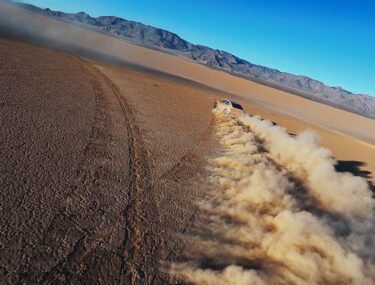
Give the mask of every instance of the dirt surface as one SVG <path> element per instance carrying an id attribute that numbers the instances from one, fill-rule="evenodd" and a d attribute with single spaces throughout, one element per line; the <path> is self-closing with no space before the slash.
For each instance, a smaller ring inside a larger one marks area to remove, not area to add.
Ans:
<path id="1" fill-rule="evenodd" d="M 85 281 L 111 280 L 120 283 L 144 280 L 153 281 L 158 270 L 160 243 L 160 218 L 182 210 L 176 205 L 168 206 L 176 201 L 163 202 L 169 195 L 168 189 L 179 187 L 173 179 L 182 165 L 182 156 L 187 160 L 192 148 L 205 137 L 205 133 L 191 132 L 189 145 L 176 155 L 176 150 L 165 151 L 165 167 L 153 175 L 147 150 L 132 110 L 122 93 L 112 82 L 89 63 L 71 56 L 2 39 L 0 44 L 1 52 L 1 128 L 2 132 L 1 173 L 1 281 L 7 283 L 28 283 L 32 282 L 63 283 L 79 283 Z M 163 196 L 155 197 L 160 188 L 167 188 Z M 185 131 L 174 129 L 175 136 Z M 209 118 L 206 131 L 209 131 Z M 161 183 L 167 178 L 171 181 Z"/>
<path id="2" fill-rule="evenodd" d="M 192 200 L 198 193 L 198 187 L 191 182 L 201 166 L 200 152 L 207 147 L 211 126 L 211 116 L 209 112 L 209 99 L 198 108 L 185 112 L 183 106 L 191 103 L 192 97 L 185 102 L 183 96 L 163 92 L 171 86 L 157 85 L 152 79 L 138 80 L 125 72 L 125 83 L 118 87 L 94 66 L 88 62 L 69 55 L 1 39 L 1 127 L 2 133 L 1 172 L 1 277 L 2 283 L 59 283 L 63 284 L 100 283 L 115 284 L 166 283 L 168 276 L 158 272 L 160 260 L 170 257 L 178 244 L 174 234 L 184 227 L 194 212 Z M 158 88 L 160 97 L 153 94 Z"/>
<path id="3" fill-rule="evenodd" d="M 216 151 L 216 139 L 213 133 L 214 121 L 210 111 L 213 99 L 227 96 L 239 100 L 250 113 L 256 113 L 285 127 L 291 134 L 311 127 L 321 135 L 323 144 L 331 149 L 335 157 L 342 161 L 340 170 L 351 171 L 372 180 L 373 166 L 370 161 L 374 154 L 369 147 L 350 138 L 276 112 L 259 104 L 251 104 L 246 100 L 189 82 L 111 65 L 76 57 L 68 54 L 0 38 L 0 108 L 1 112 L 0 219 L 0 284 L 167 284 L 177 282 L 163 270 L 164 264 L 180 260 L 182 255 L 188 260 L 183 236 L 197 220 L 197 207 L 195 202 L 205 195 L 207 174 L 205 167 L 209 157 Z"/>

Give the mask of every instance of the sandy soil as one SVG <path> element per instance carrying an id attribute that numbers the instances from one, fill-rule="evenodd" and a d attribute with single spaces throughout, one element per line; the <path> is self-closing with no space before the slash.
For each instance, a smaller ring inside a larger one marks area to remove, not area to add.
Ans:
<path id="1" fill-rule="evenodd" d="M 164 54 L 128 44 L 96 33 L 85 31 L 87 39 L 108 41 L 120 50 L 119 57 L 222 89 L 218 90 L 162 73 L 153 72 L 148 69 L 121 64 L 116 66 L 1 38 L 0 43 L 0 87 L 1 129 L 2 134 L 0 175 L 2 188 L 1 194 L 0 283 L 28 283 L 71 284 L 94 283 L 121 284 L 166 284 L 174 282 L 170 276 L 161 270 L 163 263 L 177 260 L 184 249 L 181 234 L 188 229 L 196 214 L 195 202 L 204 194 L 206 174 L 205 166 L 208 158 L 215 151 L 216 141 L 213 132 L 213 117 L 210 111 L 213 99 L 228 97 L 239 101 L 249 113 L 262 115 L 295 134 L 309 127 L 319 133 L 323 145 L 331 149 L 334 157 L 339 160 L 338 171 L 350 171 L 374 181 L 375 153 L 372 143 L 374 121 L 313 102 Z"/>

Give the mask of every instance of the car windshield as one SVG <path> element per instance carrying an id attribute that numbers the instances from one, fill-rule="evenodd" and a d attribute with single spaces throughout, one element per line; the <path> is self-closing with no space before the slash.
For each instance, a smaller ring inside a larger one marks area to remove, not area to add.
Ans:
<path id="1" fill-rule="evenodd" d="M 222 100 L 221 102 L 227 105 L 230 105 L 230 102 L 227 100 Z"/>
<path id="2" fill-rule="evenodd" d="M 235 108 L 242 110 L 243 110 L 242 106 L 240 104 L 233 102 L 232 101 L 232 106 Z"/>

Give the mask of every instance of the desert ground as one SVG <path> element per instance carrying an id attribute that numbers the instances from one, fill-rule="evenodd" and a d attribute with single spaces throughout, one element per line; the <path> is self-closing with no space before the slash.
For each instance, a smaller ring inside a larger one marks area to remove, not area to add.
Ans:
<path id="1" fill-rule="evenodd" d="M 228 98 L 240 102 L 248 114 L 257 115 L 284 128 L 292 137 L 309 128 L 319 135 L 322 146 L 330 150 L 337 161 L 336 172 L 348 171 L 367 180 L 370 189 L 374 192 L 375 154 L 375 124 L 373 120 L 327 106 L 168 55 L 159 51 L 151 50 L 65 23 L 17 11 L 36 26 L 48 23 L 44 33 L 51 37 L 69 32 L 66 46 L 43 47 L 47 39 L 38 39 L 39 45 L 22 42 L 19 35 L 7 35 L 0 38 L 0 62 L 1 158 L 0 173 L 1 180 L 0 205 L 0 284 L 167 284 L 204 281 L 215 285 L 211 279 L 200 279 L 189 270 L 170 274 L 170 265 L 199 259 L 203 269 L 217 269 L 226 266 L 225 257 L 212 256 L 191 250 L 192 242 L 186 242 L 187 236 L 219 240 L 211 231 L 203 232 L 202 225 L 208 220 L 197 202 L 205 200 L 213 187 L 209 165 L 211 160 L 223 152 L 220 142 L 220 121 L 211 111 L 214 98 Z M 227 260 L 247 268 L 252 265 L 242 260 Z M 186 272 L 195 278 L 183 279 Z M 240 131 L 250 129 L 236 124 Z M 274 168 L 288 168 L 281 163 Z M 88 46 L 96 48 L 88 53 Z"/>
<path id="2" fill-rule="evenodd" d="M 201 161 L 206 153 L 212 122 L 210 110 L 212 97 L 204 91 L 131 71 L 99 66 L 95 63 L 69 55 L 7 40 L 1 39 L 1 67 L 2 134 L 1 249 L 2 280 L 11 283 L 49 282 L 76 283 L 103 280 L 113 283 L 143 282 L 164 283 L 157 272 L 159 261 L 172 255 L 178 245 L 170 235 L 183 230 L 194 212 L 193 200 L 199 190 L 194 184 L 194 177 L 202 173 Z M 100 70 L 116 73 L 117 85 Z"/>

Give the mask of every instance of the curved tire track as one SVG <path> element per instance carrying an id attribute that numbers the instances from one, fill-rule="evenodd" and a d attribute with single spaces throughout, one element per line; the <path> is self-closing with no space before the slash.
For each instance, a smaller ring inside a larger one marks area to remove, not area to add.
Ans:
<path id="1" fill-rule="evenodd" d="M 107 258 L 116 265 L 116 260 L 120 260 L 116 275 L 109 274 L 112 282 L 123 284 L 150 284 L 154 278 L 158 267 L 156 226 L 158 217 L 157 209 L 153 204 L 152 181 L 147 152 L 144 147 L 141 135 L 132 111 L 127 101 L 110 79 L 85 60 L 72 57 L 90 77 L 90 81 L 95 91 L 95 114 L 88 140 L 82 154 L 83 158 L 77 171 L 77 177 L 73 187 L 67 194 L 67 200 L 73 201 L 63 209 L 59 210 L 52 220 L 53 224 L 46 230 L 42 244 L 49 245 L 51 241 L 51 237 L 66 232 L 72 241 L 69 252 L 47 271 L 38 273 L 33 273 L 19 269 L 19 282 L 30 282 L 56 284 L 66 283 L 71 284 L 85 280 L 86 271 L 90 271 L 90 267 L 96 266 L 90 258 L 91 253 L 97 259 Z M 100 191 L 106 191 L 111 185 L 110 169 L 106 169 L 106 161 L 111 159 L 108 149 L 111 139 L 112 118 L 108 106 L 108 95 L 103 89 L 102 83 L 113 92 L 120 107 L 127 131 L 128 161 L 127 185 L 122 185 L 123 188 L 128 188 L 126 192 L 127 197 L 119 197 L 116 203 L 107 209 L 95 209 L 98 197 L 93 195 L 90 199 L 90 192 L 94 192 L 100 195 Z M 106 238 L 102 232 L 108 231 L 105 224 L 107 219 L 117 208 L 121 208 L 124 222 L 123 229 L 123 240 L 120 246 L 115 250 L 102 249 L 102 245 Z M 96 220 L 88 220 L 88 225 L 83 224 L 87 218 Z M 95 282 L 100 282 L 94 277 L 89 277 Z M 101 252 L 98 257 L 95 252 Z M 38 259 L 38 253 L 33 258 Z"/>
<path id="2" fill-rule="evenodd" d="M 119 252 L 122 257 L 122 262 L 120 270 L 121 282 L 125 282 L 129 284 L 147 284 L 151 283 L 155 276 L 158 262 L 157 253 L 157 238 L 156 229 L 152 222 L 158 215 L 154 202 L 153 187 L 153 181 L 148 160 L 148 155 L 143 142 L 140 130 L 137 124 L 132 110 L 126 99 L 112 81 L 100 71 L 92 66 L 96 74 L 105 80 L 106 83 L 115 95 L 120 106 L 125 120 L 128 133 L 129 171 L 130 189 L 128 198 L 129 202 L 127 206 L 124 210 L 124 215 L 126 223 L 125 236 L 122 246 Z"/>
<path id="3" fill-rule="evenodd" d="M 73 205 L 70 210 L 68 205 L 58 208 L 48 227 L 45 231 L 42 240 L 30 249 L 33 251 L 31 259 L 36 260 L 43 258 L 45 253 L 43 251 L 60 242 L 64 242 L 68 241 L 70 244 L 70 249 L 67 254 L 46 271 L 37 273 L 23 268 L 18 268 L 15 279 L 22 283 L 26 282 L 45 283 L 59 283 L 70 282 L 74 274 L 79 273 L 79 265 L 89 252 L 98 245 L 99 241 L 96 237 L 97 232 L 101 230 L 101 225 L 91 228 L 83 228 L 79 223 L 84 214 L 78 210 L 86 207 L 91 210 L 95 205 L 88 204 L 94 201 L 86 200 L 85 193 L 82 188 L 91 185 L 97 184 L 97 180 L 105 176 L 106 170 L 102 161 L 108 159 L 108 146 L 111 140 L 110 130 L 112 127 L 110 117 L 108 113 L 108 103 L 102 88 L 91 72 L 89 72 L 85 66 L 73 56 L 69 56 L 71 60 L 76 61 L 82 70 L 88 73 L 89 80 L 94 90 L 95 110 L 90 132 L 88 136 L 86 145 L 82 152 L 82 159 L 76 171 L 76 178 L 72 185 L 65 195 L 67 201 L 69 200 Z M 91 173 L 90 164 L 93 159 L 100 160 L 99 164 L 95 169 L 95 173 Z"/>

